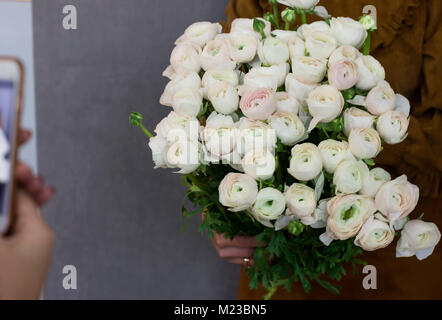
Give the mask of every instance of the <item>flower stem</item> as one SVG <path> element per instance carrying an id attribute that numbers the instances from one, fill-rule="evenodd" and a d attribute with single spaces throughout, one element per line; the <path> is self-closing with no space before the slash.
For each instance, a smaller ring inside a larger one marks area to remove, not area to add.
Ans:
<path id="1" fill-rule="evenodd" d="M 141 124 L 140 123 L 139 127 L 146 135 L 147 136 L 150 138 L 151 138 L 154 136 Z"/>
<path id="2" fill-rule="evenodd" d="M 277 28 L 279 29 L 279 20 L 278 7 L 277 3 L 273 5 L 274 17 L 274 22 Z"/>
<path id="3" fill-rule="evenodd" d="M 279 286 L 280 285 L 272 282 L 270 288 L 267 288 L 268 291 L 266 295 L 263 296 L 264 300 L 270 300 L 275 293 L 277 292 Z"/>
<path id="4" fill-rule="evenodd" d="M 306 14 L 303 10 L 301 13 L 302 20 L 302 24 L 307 24 L 307 19 Z"/>
<path id="5" fill-rule="evenodd" d="M 287 22 L 286 20 L 285 25 L 285 30 L 290 30 L 290 22 Z"/>
<path id="6" fill-rule="evenodd" d="M 366 32 L 368 33 L 367 37 L 364 43 L 363 54 L 366 56 L 370 54 L 371 42 L 371 31 Z"/>
<path id="7" fill-rule="evenodd" d="M 129 119 L 130 124 L 136 127 L 138 127 L 150 138 L 154 137 L 153 136 L 142 124 L 143 117 L 142 116 L 139 112 L 131 112 Z"/>

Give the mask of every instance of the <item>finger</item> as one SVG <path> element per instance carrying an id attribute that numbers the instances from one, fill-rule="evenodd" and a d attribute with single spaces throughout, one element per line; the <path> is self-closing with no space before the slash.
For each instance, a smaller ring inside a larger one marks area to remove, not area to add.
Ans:
<path id="1" fill-rule="evenodd" d="M 223 248 L 219 250 L 219 256 L 224 259 L 237 258 L 242 258 L 240 259 L 247 258 L 252 258 L 254 254 L 254 248 L 244 248 L 230 247 L 226 247 L 228 248 Z"/>
<path id="2" fill-rule="evenodd" d="M 30 130 L 24 129 L 20 129 L 19 134 L 19 145 L 22 145 L 29 141 L 32 135 L 32 132 Z"/>
<path id="3" fill-rule="evenodd" d="M 36 177 L 34 176 L 28 183 L 26 186 L 27 191 L 31 193 L 32 195 L 36 195 L 43 191 L 44 187 L 44 183 L 42 178 L 40 177 Z"/>
<path id="4" fill-rule="evenodd" d="M 251 259 L 247 262 L 248 261 L 244 261 L 244 258 L 231 258 L 226 260 L 232 264 L 242 265 L 246 267 L 250 267 L 254 265 L 254 261 L 255 260 Z"/>
<path id="5" fill-rule="evenodd" d="M 49 202 L 55 193 L 55 188 L 51 187 L 45 187 L 36 197 L 35 199 L 38 205 L 38 206 L 42 206 Z"/>
<path id="6" fill-rule="evenodd" d="M 219 255 L 220 248 L 221 249 L 216 242 L 213 237 L 210 237 L 210 239 L 213 245 L 217 251 Z"/>
<path id="7" fill-rule="evenodd" d="M 19 162 L 16 167 L 15 172 L 15 176 L 18 182 L 22 184 L 25 184 L 33 178 L 34 176 L 31 169 L 26 165 L 23 163 Z"/>
<path id="8" fill-rule="evenodd" d="M 13 231 L 12 237 L 19 237 L 19 239 L 22 234 L 25 237 L 30 237 L 35 236 L 34 232 L 40 228 L 43 222 L 39 214 L 37 206 L 35 202 L 29 194 L 23 190 L 19 189 L 17 192 L 16 205 L 16 220 Z"/>
<path id="9" fill-rule="evenodd" d="M 226 247 L 235 247 L 252 248 L 260 246 L 262 246 L 262 244 L 258 244 L 258 243 L 254 237 L 244 236 L 237 236 L 232 239 L 227 238 L 223 235 L 216 234 L 215 239 L 217 243 L 221 248 Z"/>

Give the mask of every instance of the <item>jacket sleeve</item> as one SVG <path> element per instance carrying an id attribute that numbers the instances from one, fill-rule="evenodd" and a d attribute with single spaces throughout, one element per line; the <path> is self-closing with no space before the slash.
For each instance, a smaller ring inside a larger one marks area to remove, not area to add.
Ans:
<path id="1" fill-rule="evenodd" d="M 442 188 L 441 184 L 442 174 L 442 159 L 441 155 L 442 137 L 442 88 L 441 84 L 442 66 L 442 10 L 441 1 L 437 0 L 428 0 L 426 10 L 427 16 L 422 55 L 422 75 L 420 93 L 420 102 L 416 105 L 412 105 L 411 120 L 409 130 L 409 135 L 403 159 L 404 164 L 407 168 L 407 172 L 410 179 L 420 187 L 422 196 L 429 196 L 434 198 L 442 196 Z"/>

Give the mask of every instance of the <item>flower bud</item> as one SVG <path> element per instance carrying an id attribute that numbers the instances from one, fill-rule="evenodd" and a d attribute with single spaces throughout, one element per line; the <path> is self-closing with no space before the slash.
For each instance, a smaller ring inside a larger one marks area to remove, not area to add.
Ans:
<path id="1" fill-rule="evenodd" d="M 284 21 L 290 23 L 296 20 L 296 14 L 294 10 L 289 8 L 286 8 L 286 9 L 282 11 L 281 16 Z"/>
<path id="2" fill-rule="evenodd" d="M 260 33 L 263 38 L 265 38 L 264 32 L 265 26 L 266 28 L 265 22 L 259 19 L 255 18 L 253 21 L 253 30 L 256 32 Z"/>
<path id="3" fill-rule="evenodd" d="M 376 21 L 371 15 L 364 15 L 359 19 L 359 23 L 361 23 L 367 31 L 373 31 L 377 30 Z"/>
<path id="4" fill-rule="evenodd" d="M 304 226 L 301 222 L 296 220 L 293 220 L 289 223 L 288 230 L 291 234 L 296 236 L 300 235 L 303 231 L 304 230 Z"/>
<path id="5" fill-rule="evenodd" d="M 270 12 L 266 12 L 263 16 L 263 17 L 266 21 L 270 21 L 268 22 L 274 23 L 274 17 Z"/>
<path id="6" fill-rule="evenodd" d="M 131 112 L 129 120 L 131 125 L 136 126 L 142 125 L 141 124 L 143 119 L 141 114 L 137 112 Z"/>

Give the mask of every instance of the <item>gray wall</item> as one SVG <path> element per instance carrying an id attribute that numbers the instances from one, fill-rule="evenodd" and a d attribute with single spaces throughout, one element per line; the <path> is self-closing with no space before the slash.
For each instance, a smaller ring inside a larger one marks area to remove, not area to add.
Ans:
<path id="1" fill-rule="evenodd" d="M 57 191 L 56 198 L 43 212 L 58 236 L 55 257 L 45 292 L 45 298 L 65 299 L 112 298 L 157 298 L 161 299 L 182 298 L 235 298 L 239 269 L 219 259 L 207 238 L 197 233 L 198 218 L 194 219 L 186 234 L 180 234 L 181 225 L 180 206 L 184 193 L 177 176 L 166 170 L 154 170 L 146 140 L 142 133 L 128 126 L 128 116 L 131 109 L 144 113 L 146 126 L 152 128 L 169 110 L 157 102 L 167 80 L 160 75 L 167 64 L 174 41 L 190 23 L 200 20 L 222 21 L 227 0 L 63 0 L 57 1 L 33 0 L 39 169 L 49 183 L 55 184 Z M 67 4 L 74 4 L 78 10 L 78 30 L 67 31 L 62 28 L 62 7 Z M 78 290 L 65 291 L 62 286 L 62 267 L 69 264 L 76 265 L 78 272 Z"/>

